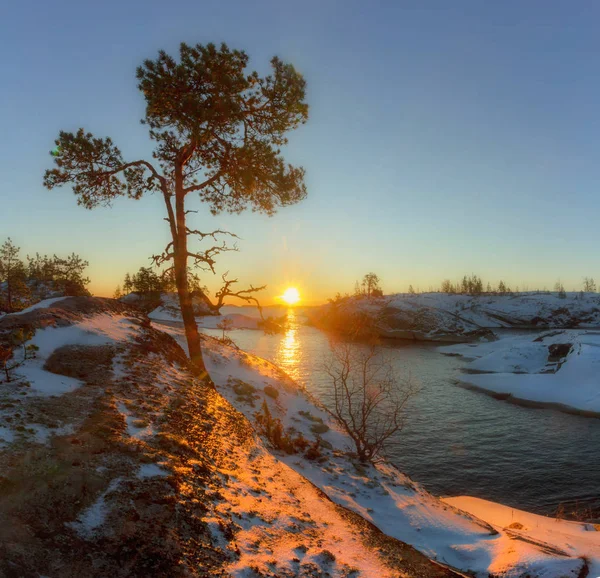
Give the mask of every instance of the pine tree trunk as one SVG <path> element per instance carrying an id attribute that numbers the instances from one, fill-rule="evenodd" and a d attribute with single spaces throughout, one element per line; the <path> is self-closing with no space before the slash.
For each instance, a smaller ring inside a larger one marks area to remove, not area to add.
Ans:
<path id="1" fill-rule="evenodd" d="M 187 282 L 187 274 L 186 257 L 177 257 L 175 260 L 175 274 L 180 306 L 186 337 L 190 359 L 203 378 L 207 374 L 201 351 L 200 338 L 195 319 L 192 301 Z"/>
<path id="2" fill-rule="evenodd" d="M 202 355 L 200 337 L 194 315 L 192 300 L 189 289 L 187 271 L 187 232 L 185 216 L 184 198 L 181 165 L 175 167 L 175 205 L 177 238 L 174 243 L 174 263 L 175 279 L 178 293 L 181 312 L 188 346 L 189 356 L 200 377 L 204 378 L 208 376 Z"/>

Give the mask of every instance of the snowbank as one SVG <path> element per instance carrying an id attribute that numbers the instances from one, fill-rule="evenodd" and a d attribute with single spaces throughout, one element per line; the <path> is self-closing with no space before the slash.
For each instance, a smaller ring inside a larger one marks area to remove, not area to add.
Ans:
<path id="1" fill-rule="evenodd" d="M 600 336 L 600 332 L 591 330 L 548 331 L 540 334 L 504 338 L 495 342 L 472 346 L 461 345 L 439 348 L 442 353 L 460 355 L 474 359 L 466 368 L 467 374 L 462 377 L 462 381 L 471 386 L 513 399 L 600 415 Z M 557 347 L 562 348 L 566 354 L 561 357 L 553 354 Z"/>
<path id="2" fill-rule="evenodd" d="M 488 522 L 498 530 L 503 531 L 515 541 L 531 542 L 540 544 L 556 551 L 560 556 L 585 559 L 588 571 L 585 575 L 595 577 L 600 575 L 600 550 L 599 527 L 594 525 L 545 517 L 473 497 L 461 496 L 452 498 L 444 498 L 443 501 Z"/>
<path id="3" fill-rule="evenodd" d="M 126 317 L 106 313 L 83 319 L 79 324 L 62 327 L 51 327 L 36 330 L 35 336 L 26 344 L 32 344 L 38 347 L 35 357 L 28 359 L 13 371 L 13 380 L 29 383 L 28 394 L 42 396 L 60 395 L 78 388 L 82 385 L 81 381 L 75 378 L 50 372 L 44 368 L 47 361 L 54 351 L 66 345 L 98 346 L 111 344 L 121 341 L 131 339 L 137 332 L 138 326 Z M 14 353 L 18 360 L 22 354 L 18 348 Z"/>
<path id="4" fill-rule="evenodd" d="M 46 308 L 55 303 L 63 300 L 68 297 L 63 296 L 46 299 L 39 302 L 16 313 L 11 313 L 11 315 L 21 315 L 39 309 Z"/>

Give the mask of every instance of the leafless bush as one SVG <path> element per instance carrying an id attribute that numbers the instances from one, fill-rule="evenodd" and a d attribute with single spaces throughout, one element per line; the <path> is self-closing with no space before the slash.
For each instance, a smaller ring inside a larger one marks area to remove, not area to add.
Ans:
<path id="1" fill-rule="evenodd" d="M 387 441 L 404 427 L 408 402 L 418 392 L 418 388 L 410 378 L 403 380 L 398 379 L 391 364 L 386 360 L 384 354 L 374 345 L 361 347 L 344 343 L 334 345 L 331 355 L 325 363 L 325 370 L 331 379 L 333 394 L 333 405 L 327 410 L 338 421 L 354 443 L 358 457 L 363 462 L 372 461 L 382 453 Z"/>

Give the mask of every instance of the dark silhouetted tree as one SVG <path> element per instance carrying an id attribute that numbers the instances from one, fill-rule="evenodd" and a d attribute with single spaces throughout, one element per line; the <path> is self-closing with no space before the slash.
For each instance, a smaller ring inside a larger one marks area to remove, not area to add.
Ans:
<path id="1" fill-rule="evenodd" d="M 442 282 L 441 289 L 442 293 L 452 294 L 456 292 L 455 288 L 451 281 L 447 279 L 446 279 Z"/>
<path id="2" fill-rule="evenodd" d="M 371 272 L 364 276 L 362 282 L 363 294 L 368 297 L 379 296 L 383 295 L 380 285 L 380 278 L 375 273 Z"/>
<path id="3" fill-rule="evenodd" d="M 133 283 L 131 277 L 129 273 L 126 273 L 123 284 L 123 290 L 124 294 L 128 294 L 132 292 L 133 290 Z"/>
<path id="4" fill-rule="evenodd" d="M 163 197 L 171 239 L 164 251 L 153 258 L 158 266 L 165 263 L 173 267 L 190 357 L 201 373 L 206 374 L 188 281 L 188 259 L 214 273 L 215 257 L 230 248 L 219 239 L 228 232 L 218 230 L 207 233 L 188 228 L 186 200 L 195 192 L 214 214 L 224 211 L 238 213 L 248 207 L 271 215 L 280 207 L 295 203 L 305 198 L 304 170 L 285 163 L 279 148 L 287 143 L 286 133 L 308 120 L 308 106 L 305 102 L 305 80 L 292 66 L 275 57 L 271 61 L 271 74 L 263 77 L 247 70 L 248 57 L 243 51 L 231 50 L 224 44 L 217 48 L 214 44 L 190 46 L 182 43 L 177 60 L 161 50 L 155 60 L 148 59 L 137 70 L 138 87 L 146 99 L 145 118 L 141 121 L 148 126 L 150 137 L 156 144 L 153 155 L 156 164 L 144 159 L 126 162 L 111 138 L 99 138 L 81 129 L 75 133 L 60 132 L 53 155 L 57 167 L 46 172 L 44 182 L 47 188 L 70 184 L 80 204 L 87 208 L 110 205 L 120 195 L 139 200 L 145 193 L 157 192 Z M 192 249 L 188 242 L 191 235 L 200 241 L 213 239 L 214 245 L 206 249 Z"/>
<path id="5" fill-rule="evenodd" d="M 583 281 L 583 291 L 586 292 L 596 292 L 596 285 L 594 279 L 590 277 L 585 277 Z"/>
<path id="6" fill-rule="evenodd" d="M 333 346 L 331 356 L 326 360 L 324 368 L 331 380 L 333 402 L 328 410 L 354 442 L 357 456 L 362 462 L 374 460 L 381 454 L 390 438 L 403 429 L 407 413 L 407 405 L 410 399 L 418 393 L 418 389 L 410 378 L 403 380 L 398 379 L 390 362 L 383 356 L 382 351 L 373 345 L 367 348 L 356 348 L 347 343 L 339 343 Z"/>
<path id="7" fill-rule="evenodd" d="M 11 311 L 24 300 L 28 298 L 29 294 L 29 290 L 26 283 L 27 275 L 25 267 L 19 256 L 20 248 L 15 245 L 9 237 L 0 248 L 0 281 L 8 310 Z"/>

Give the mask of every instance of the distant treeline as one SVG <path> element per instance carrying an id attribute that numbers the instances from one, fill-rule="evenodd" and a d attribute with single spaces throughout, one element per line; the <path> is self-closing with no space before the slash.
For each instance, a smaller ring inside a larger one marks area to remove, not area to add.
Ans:
<path id="1" fill-rule="evenodd" d="M 154 296 L 162 293 L 177 292 L 173 268 L 158 274 L 150 267 L 140 267 L 138 272 L 131 274 L 126 272 L 122 285 L 117 286 L 115 293 L 115 299 L 133 292 L 143 296 Z M 207 288 L 201 285 L 199 277 L 191 272 L 188 272 L 188 282 L 191 293 L 202 291 L 206 294 Z"/>
<path id="2" fill-rule="evenodd" d="M 493 286 L 489 281 L 484 285 L 483 280 L 477 274 L 465 275 L 459 280 L 455 282 L 445 279 L 439 288 L 430 287 L 427 293 L 440 293 L 460 295 L 509 295 L 520 294 L 521 290 L 518 286 L 513 290 L 503 279 Z M 361 282 L 356 282 L 353 297 L 358 298 L 373 298 L 384 297 L 380 279 L 375 273 L 369 273 L 363 277 Z M 582 287 L 577 296 L 582 298 L 584 293 L 596 293 L 596 283 L 592 277 L 583 277 Z M 553 287 L 559 298 L 567 298 L 567 293 L 560 279 Z M 350 299 L 351 295 L 347 293 L 343 295 L 338 292 L 333 299 L 327 300 L 334 305 Z M 408 290 L 408 294 L 415 295 L 426 292 L 419 289 L 415 290 L 411 284 Z M 549 294 L 552 292 L 546 289 L 530 291 L 528 288 L 524 288 L 524 292 L 542 293 Z M 576 294 L 578 290 L 573 290 Z"/>
<path id="3" fill-rule="evenodd" d="M 463 276 L 462 280 L 454 283 L 447 278 L 442 282 L 441 287 L 437 292 L 449 294 L 456 294 L 479 295 L 483 294 L 498 295 L 508 295 L 521 292 L 518 286 L 514 290 L 501 279 L 496 286 L 487 281 L 486 286 L 478 275 L 473 274 Z M 581 293 L 592 293 L 596 292 L 596 285 L 594 279 L 590 277 L 584 277 L 583 280 Z M 559 297 L 566 298 L 566 292 L 564 286 L 560 280 L 554 285 L 554 291 L 558 293 Z M 545 288 L 542 290 L 536 290 L 533 292 L 542 293 L 551 293 Z M 409 288 L 409 293 L 415 294 L 420 291 L 414 291 L 412 284 Z M 524 292 L 530 292 L 527 288 Z"/>
<path id="4" fill-rule="evenodd" d="M 28 254 L 24 262 L 20 257 L 20 250 L 9 237 L 0 248 L 0 311 L 11 312 L 18 311 L 42 299 L 55 295 L 75 296 L 80 295 L 90 295 L 86 287 L 90 279 L 83 274 L 89 263 L 73 253 L 65 258 L 56 255 L 50 256 L 37 253 L 31 258 Z"/>
<path id="5" fill-rule="evenodd" d="M 483 293 L 504 295 L 512 293 L 512 289 L 502 280 L 494 287 L 488 282 L 484 288 L 483 280 L 478 276 L 473 274 L 469 276 L 465 275 L 461 281 L 454 283 L 447 279 L 444 280 L 441 285 L 441 292 L 449 294 L 461 294 L 478 295 Z"/>

